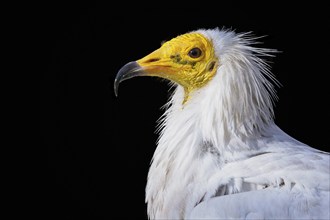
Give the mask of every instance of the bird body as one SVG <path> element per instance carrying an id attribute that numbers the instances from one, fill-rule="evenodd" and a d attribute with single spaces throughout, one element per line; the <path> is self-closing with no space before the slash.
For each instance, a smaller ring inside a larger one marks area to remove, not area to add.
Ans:
<path id="1" fill-rule="evenodd" d="M 131 63 L 120 71 L 114 84 L 117 89 L 120 81 L 139 75 L 161 76 L 175 82 L 175 90 L 168 104 L 167 109 L 160 122 L 160 135 L 149 172 L 146 190 L 146 201 L 148 205 L 148 214 L 150 219 L 330 219 L 330 154 L 317 150 L 292 138 L 278 127 L 273 120 L 273 102 L 276 97 L 271 81 L 277 82 L 270 73 L 269 67 L 261 57 L 270 55 L 274 50 L 252 47 L 255 42 L 248 34 L 237 34 L 232 31 L 214 29 L 212 30 L 199 30 L 179 37 L 163 45 L 160 49 L 135 63 Z M 175 75 L 174 67 L 168 62 L 173 62 L 179 76 Z M 191 56 L 186 58 L 178 52 Z M 198 51 L 196 47 L 201 48 L 202 54 Z"/>

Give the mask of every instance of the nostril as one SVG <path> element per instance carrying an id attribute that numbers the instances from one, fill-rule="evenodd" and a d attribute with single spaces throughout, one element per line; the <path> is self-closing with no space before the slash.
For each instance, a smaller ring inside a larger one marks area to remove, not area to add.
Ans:
<path id="1" fill-rule="evenodd" d="M 157 58 L 152 58 L 146 61 L 145 62 L 145 63 L 149 63 L 158 61 L 161 59 Z"/>

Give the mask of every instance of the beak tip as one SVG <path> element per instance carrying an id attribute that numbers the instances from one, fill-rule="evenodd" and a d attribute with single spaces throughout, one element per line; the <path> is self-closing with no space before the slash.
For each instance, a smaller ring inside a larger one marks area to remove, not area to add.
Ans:
<path id="1" fill-rule="evenodd" d="M 143 73 L 142 69 L 136 61 L 132 61 L 123 66 L 119 71 L 116 76 L 114 82 L 114 93 L 117 98 L 118 96 L 118 91 L 119 85 L 122 81 L 138 76 L 142 75 Z"/>
<path id="2" fill-rule="evenodd" d="M 119 83 L 117 82 L 117 78 L 114 82 L 114 93 L 117 98 L 118 96 L 118 89 Z"/>

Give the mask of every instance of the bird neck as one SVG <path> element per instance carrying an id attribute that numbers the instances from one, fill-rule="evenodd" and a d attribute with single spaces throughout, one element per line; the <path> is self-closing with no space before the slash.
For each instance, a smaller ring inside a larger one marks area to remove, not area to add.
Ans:
<path id="1" fill-rule="evenodd" d="M 247 100 L 243 100 L 239 97 L 228 96 L 227 91 L 234 94 L 233 88 L 228 88 L 228 84 L 221 85 L 217 85 L 217 77 L 212 83 L 203 89 L 192 93 L 190 99 L 186 100 L 184 88 L 178 86 L 173 95 L 170 106 L 164 116 L 163 122 L 160 126 L 161 133 L 158 146 L 165 145 L 162 141 L 177 140 L 177 144 L 174 143 L 166 145 L 170 148 L 185 142 L 191 142 L 192 145 L 202 146 L 206 143 L 216 147 L 223 160 L 227 160 L 226 155 L 230 152 L 230 158 L 233 158 L 233 152 L 243 153 L 241 151 L 254 151 L 257 145 L 250 144 L 250 142 L 257 139 L 266 134 L 270 126 L 274 125 L 272 114 L 272 109 L 268 106 L 261 106 L 257 103 L 253 103 L 257 98 L 250 98 Z M 241 86 L 240 90 L 245 90 Z M 222 76 L 226 75 L 223 72 Z M 197 148 L 197 151 L 202 150 Z"/>

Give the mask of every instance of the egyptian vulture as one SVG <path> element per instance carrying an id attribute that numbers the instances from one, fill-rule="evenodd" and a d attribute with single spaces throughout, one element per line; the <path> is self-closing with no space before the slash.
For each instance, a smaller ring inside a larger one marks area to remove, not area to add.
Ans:
<path id="1" fill-rule="evenodd" d="M 275 50 L 255 47 L 256 41 L 249 33 L 236 33 L 232 30 L 217 29 L 203 29 L 180 35 L 162 44 L 160 48 L 141 59 L 126 64 L 119 71 L 114 81 L 115 92 L 117 96 L 119 83 L 134 76 L 154 76 L 166 79 L 173 83 L 175 89 L 168 103 L 160 124 L 160 135 L 148 175 L 146 194 L 147 211 L 150 219 L 330 219 L 330 154 L 313 148 L 292 138 L 278 127 L 274 121 L 273 103 L 276 98 L 274 87 L 276 80 L 270 71 L 270 67 L 263 58 L 272 55 Z"/>

